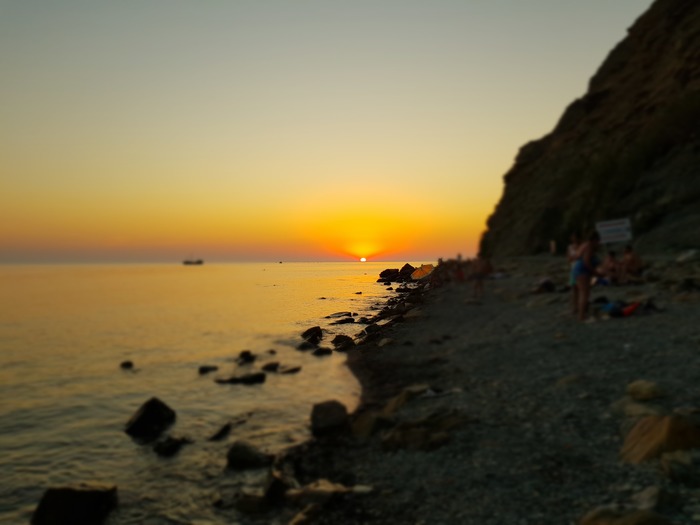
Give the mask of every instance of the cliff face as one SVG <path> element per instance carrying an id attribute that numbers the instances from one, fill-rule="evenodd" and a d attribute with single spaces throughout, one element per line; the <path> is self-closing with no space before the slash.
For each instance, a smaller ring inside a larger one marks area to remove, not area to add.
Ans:
<path id="1" fill-rule="evenodd" d="M 632 26 L 626 38 L 616 46 L 590 81 L 587 93 L 568 107 L 551 133 L 522 147 L 511 170 L 505 175 L 505 192 L 488 222 L 481 244 L 481 252 L 493 256 L 522 255 L 546 250 L 550 240 L 556 240 L 559 246 L 565 245 L 572 232 L 584 232 L 593 228 L 596 221 L 630 217 L 635 246 L 647 252 L 700 247 L 700 0 L 658 0 Z"/>

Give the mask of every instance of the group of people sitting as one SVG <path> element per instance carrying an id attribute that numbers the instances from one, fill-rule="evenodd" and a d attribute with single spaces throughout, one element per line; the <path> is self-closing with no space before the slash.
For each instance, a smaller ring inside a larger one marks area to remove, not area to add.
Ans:
<path id="1" fill-rule="evenodd" d="M 634 250 L 629 245 L 625 247 L 623 255 L 621 259 L 617 259 L 615 251 L 608 251 L 606 256 L 599 268 L 599 280 L 600 284 L 622 284 L 635 283 L 640 281 L 643 268 L 642 260 Z"/>
<path id="2" fill-rule="evenodd" d="M 594 232 L 582 243 L 576 235 L 572 235 L 571 242 L 567 251 L 567 256 L 571 269 L 570 284 L 572 288 L 572 305 L 574 314 L 582 320 L 586 320 L 591 287 L 597 284 L 623 284 L 640 282 L 643 269 L 643 264 L 641 259 L 628 244 L 625 249 L 622 259 L 618 260 L 614 251 L 609 251 L 602 263 L 596 255 L 600 245 L 600 235 Z"/>

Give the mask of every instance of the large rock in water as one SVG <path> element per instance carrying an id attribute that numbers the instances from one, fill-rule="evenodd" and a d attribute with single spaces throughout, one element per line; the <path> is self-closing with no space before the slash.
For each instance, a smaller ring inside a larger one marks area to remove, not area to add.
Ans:
<path id="1" fill-rule="evenodd" d="M 144 403 L 132 416 L 126 425 L 125 432 L 134 438 L 148 441 L 156 439 L 165 429 L 175 421 L 176 417 L 176 412 L 158 398 L 154 397 Z"/>
<path id="2" fill-rule="evenodd" d="M 227 467 L 240 470 L 265 467 L 272 462 L 272 457 L 264 453 L 247 441 L 239 440 L 232 444 L 227 453 Z"/>
<path id="3" fill-rule="evenodd" d="M 108 515 L 118 505 L 117 486 L 105 486 L 94 484 L 81 484 L 76 486 L 49 488 L 43 495 L 31 519 L 31 525 L 98 525 L 104 522 Z"/>
<path id="4" fill-rule="evenodd" d="M 700 161 L 700 26 L 700 2 L 693 0 L 656 0 L 628 31 L 627 37 L 614 48 L 590 81 L 587 93 L 568 107 L 551 133 L 522 147 L 505 179 L 505 188 L 501 199 L 488 221 L 488 228 L 482 240 L 481 251 L 495 257 L 535 253 L 547 250 L 550 240 L 556 240 L 560 249 L 567 245 L 571 232 L 591 229 L 596 221 L 630 217 L 636 246 L 642 253 L 697 248 L 700 228 L 700 178 L 696 175 Z"/>

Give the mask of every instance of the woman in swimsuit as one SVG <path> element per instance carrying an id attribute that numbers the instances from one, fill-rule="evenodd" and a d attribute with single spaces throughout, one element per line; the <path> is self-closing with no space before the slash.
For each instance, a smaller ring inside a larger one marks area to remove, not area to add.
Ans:
<path id="1" fill-rule="evenodd" d="M 577 257 L 571 269 L 571 276 L 575 285 L 578 301 L 575 312 L 582 321 L 586 319 L 590 294 L 591 284 L 592 277 L 596 274 L 596 268 L 599 264 L 599 261 L 595 255 L 600 243 L 600 236 L 596 231 L 589 236 L 588 240 L 581 245 L 578 251 Z"/>

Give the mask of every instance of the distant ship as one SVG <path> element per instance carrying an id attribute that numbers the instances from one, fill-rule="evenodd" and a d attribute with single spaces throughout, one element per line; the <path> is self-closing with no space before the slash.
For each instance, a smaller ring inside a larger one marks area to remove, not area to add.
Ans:
<path id="1" fill-rule="evenodd" d="M 201 259 L 187 259 L 183 261 L 183 265 L 203 265 L 204 261 Z"/>

